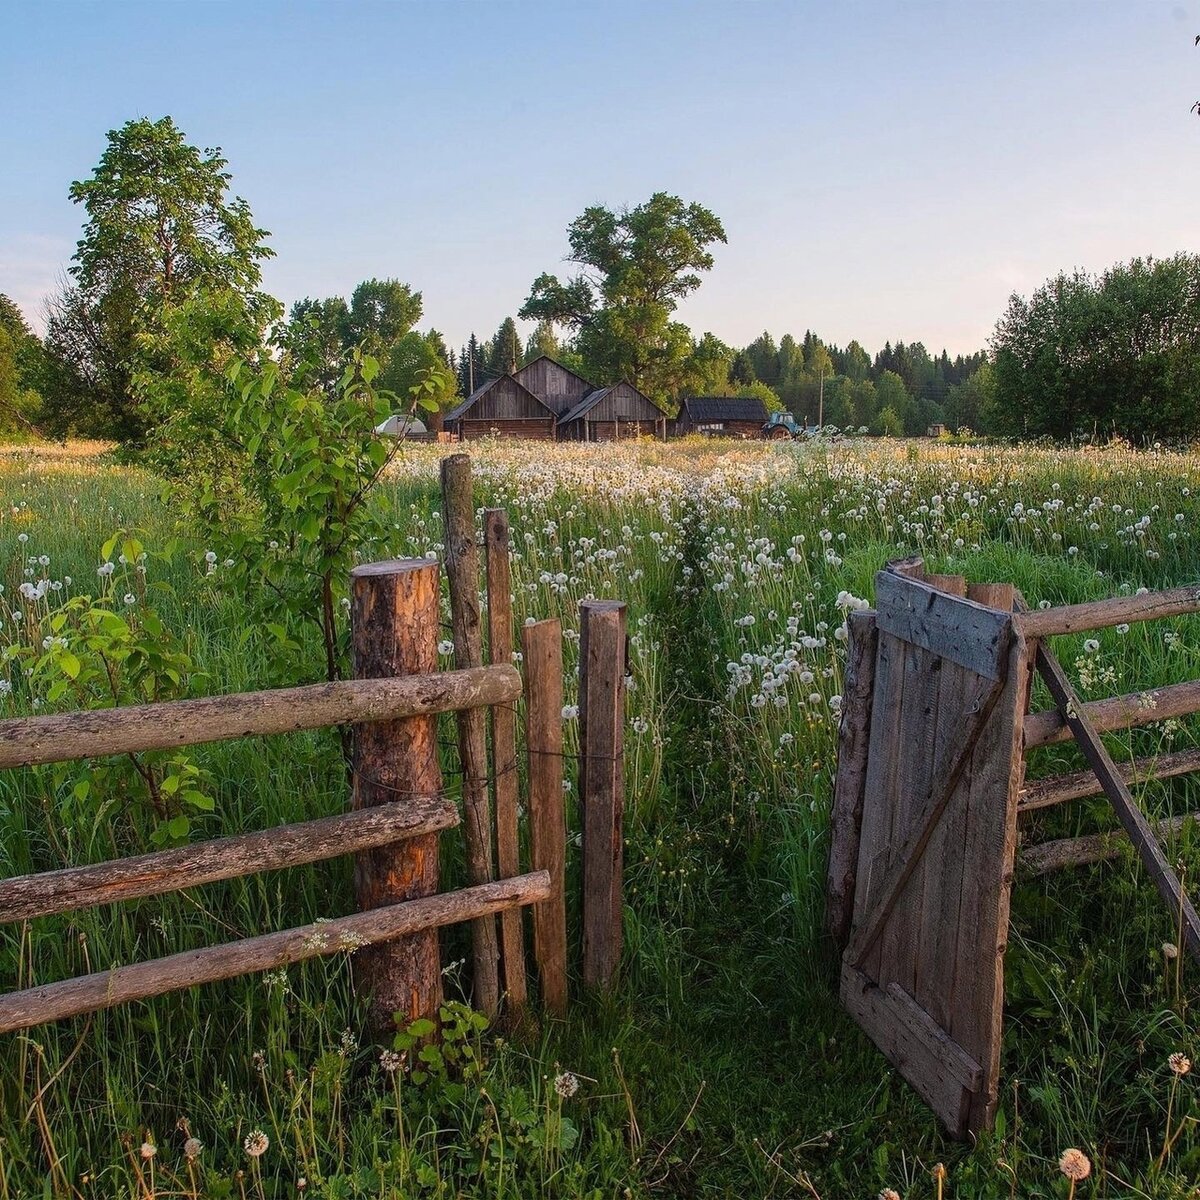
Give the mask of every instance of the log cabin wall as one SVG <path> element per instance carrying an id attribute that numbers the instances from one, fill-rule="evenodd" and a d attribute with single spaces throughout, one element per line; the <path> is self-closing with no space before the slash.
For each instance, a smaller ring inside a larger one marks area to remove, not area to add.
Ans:
<path id="1" fill-rule="evenodd" d="M 483 419 L 462 418 L 458 424 L 459 438 L 468 441 L 493 436 L 553 442 L 557 440 L 554 417 L 548 416 L 544 418 L 530 418 L 506 420 L 502 419 L 489 420 Z"/>
<path id="2" fill-rule="evenodd" d="M 550 408 L 513 377 L 505 375 L 495 380 L 477 391 L 473 397 L 455 410 L 447 420 L 447 425 L 464 439 L 485 437 L 495 433 L 501 436 L 521 437 L 539 440 L 555 440 L 556 416 Z"/>

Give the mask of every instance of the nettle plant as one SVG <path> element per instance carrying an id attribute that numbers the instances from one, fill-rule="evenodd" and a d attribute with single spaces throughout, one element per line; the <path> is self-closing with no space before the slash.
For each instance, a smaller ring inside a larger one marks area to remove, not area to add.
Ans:
<path id="1" fill-rule="evenodd" d="M 263 628 L 271 635 L 276 649 L 295 658 L 300 628 L 306 625 L 319 632 L 326 677 L 340 678 L 347 642 L 346 604 L 338 598 L 360 549 L 384 534 L 385 527 L 369 501 L 376 484 L 402 447 L 402 438 L 377 434 L 376 428 L 398 411 L 437 410 L 446 389 L 445 371 L 425 370 L 405 400 L 372 385 L 380 368 L 375 358 L 356 350 L 337 384 L 330 391 L 289 385 L 273 360 L 251 366 L 239 360 L 227 370 L 228 394 L 213 431 L 226 447 L 226 470 L 196 472 L 174 488 L 210 542 L 221 547 L 225 575 L 233 574 L 250 598 L 266 610 Z"/>
<path id="2" fill-rule="evenodd" d="M 169 560 L 174 547 L 152 556 L 136 536 L 120 531 L 102 546 L 96 594 L 71 593 L 71 579 L 52 580 L 45 565 L 39 578 L 27 578 L 11 599 L 0 658 L 3 668 L 3 693 L 10 706 L 30 712 L 94 709 L 178 699 L 185 696 L 197 678 L 191 658 L 153 606 L 154 593 L 171 594 L 168 583 L 146 581 L 149 559 Z M 182 841 L 189 835 L 192 817 L 215 808 L 207 774 L 184 752 L 152 752 L 93 762 L 83 771 L 73 761 L 35 769 L 54 799 L 63 828 L 103 826 L 97 814 L 123 817 L 138 841 L 148 831 L 149 841 L 159 845 Z"/>

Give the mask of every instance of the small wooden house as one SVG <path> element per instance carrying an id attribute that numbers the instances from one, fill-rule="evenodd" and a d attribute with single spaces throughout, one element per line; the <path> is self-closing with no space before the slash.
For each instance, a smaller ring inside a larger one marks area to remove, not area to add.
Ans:
<path id="1" fill-rule="evenodd" d="M 444 427 L 464 441 L 490 436 L 514 437 L 555 441 L 557 414 L 535 394 L 510 374 L 505 374 L 482 385 L 445 416 Z"/>
<path id="2" fill-rule="evenodd" d="M 632 437 L 666 437 L 666 416 L 649 398 L 628 383 L 623 382 L 604 388 L 594 389 L 558 420 L 559 438 L 580 441 L 606 441 L 626 439 Z"/>
<path id="3" fill-rule="evenodd" d="M 769 415 L 766 405 L 757 397 L 704 396 L 684 398 L 674 425 L 674 433 L 678 436 L 697 434 L 704 436 L 739 437 L 744 438 L 758 437 Z"/>
<path id="4" fill-rule="evenodd" d="M 514 378 L 537 397 L 560 418 L 574 408 L 591 392 L 596 390 L 595 384 L 564 366 L 547 355 L 542 355 L 514 373 Z"/>

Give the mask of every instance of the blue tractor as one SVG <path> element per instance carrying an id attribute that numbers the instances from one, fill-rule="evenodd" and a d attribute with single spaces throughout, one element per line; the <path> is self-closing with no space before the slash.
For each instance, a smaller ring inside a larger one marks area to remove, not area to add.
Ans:
<path id="1" fill-rule="evenodd" d="M 779 440 L 786 438 L 795 438 L 805 436 L 806 432 L 805 428 L 797 423 L 791 412 L 772 412 L 760 431 L 760 438 Z"/>

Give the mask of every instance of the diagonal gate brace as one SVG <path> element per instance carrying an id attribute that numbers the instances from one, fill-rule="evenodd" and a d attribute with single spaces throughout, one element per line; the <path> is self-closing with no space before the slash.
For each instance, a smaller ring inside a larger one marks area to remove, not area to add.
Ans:
<path id="1" fill-rule="evenodd" d="M 971 710 L 963 738 L 938 790 L 932 795 L 925 810 L 919 815 L 907 840 L 895 855 L 887 877 L 877 893 L 881 898 L 869 923 L 853 935 L 845 953 L 845 961 L 856 967 L 861 966 L 887 922 L 890 915 L 917 866 L 971 759 L 978 741 L 1004 689 L 1005 679 L 990 682 Z"/>
<path id="2" fill-rule="evenodd" d="M 1171 912 L 1181 915 L 1185 942 L 1192 955 L 1200 962 L 1200 917 L 1166 858 L 1151 826 L 1136 804 L 1119 770 L 1107 750 L 1056 656 L 1041 643 L 1037 648 L 1036 667 L 1047 686 L 1063 719 L 1070 729 L 1114 808 L 1121 823 L 1150 874 L 1161 896 Z"/>

